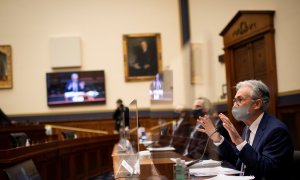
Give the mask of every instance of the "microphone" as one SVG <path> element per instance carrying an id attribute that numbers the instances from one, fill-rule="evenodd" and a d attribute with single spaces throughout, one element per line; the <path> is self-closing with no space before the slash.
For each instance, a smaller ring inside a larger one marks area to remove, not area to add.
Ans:
<path id="1" fill-rule="evenodd" d="M 186 163 L 186 167 L 189 167 L 197 163 L 202 160 L 206 151 L 208 144 L 209 140 L 215 133 L 220 131 L 220 130 L 223 126 L 222 127 L 222 123 L 218 123 L 216 126 L 215 130 L 209 137 L 208 135 L 208 139 L 205 145 L 204 151 L 203 152 L 200 158 L 192 161 L 193 162 L 191 162 L 187 164 Z"/>

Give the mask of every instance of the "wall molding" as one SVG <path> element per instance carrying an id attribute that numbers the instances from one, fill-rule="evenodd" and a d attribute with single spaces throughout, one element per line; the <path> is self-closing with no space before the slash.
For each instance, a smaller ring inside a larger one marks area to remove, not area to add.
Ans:
<path id="1" fill-rule="evenodd" d="M 114 110 L 107 110 L 109 111 L 95 112 L 83 112 L 77 113 L 79 112 L 73 113 L 41 114 L 14 115 L 8 117 L 17 122 L 23 123 L 28 122 L 28 123 L 35 122 L 60 122 L 71 121 L 94 120 L 111 120 Z M 175 118 L 175 115 L 173 109 L 147 109 L 139 109 L 139 117 L 142 118 L 160 119 L 161 118 Z M 289 106 L 300 105 L 300 90 L 296 91 L 283 93 L 280 93 L 280 96 L 277 97 L 277 108 L 287 107 Z M 223 113 L 227 112 L 227 103 L 226 102 L 222 103 L 215 103 L 216 108 L 218 112 L 222 112 Z"/>

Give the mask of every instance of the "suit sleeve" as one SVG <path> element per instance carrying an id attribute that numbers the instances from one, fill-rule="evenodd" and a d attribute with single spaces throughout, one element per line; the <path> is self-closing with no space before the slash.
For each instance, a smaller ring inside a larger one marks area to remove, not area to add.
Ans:
<path id="1" fill-rule="evenodd" d="M 290 140 L 288 132 L 283 128 L 277 128 L 271 131 L 270 130 L 268 137 L 263 142 L 262 149 L 259 149 L 259 153 L 248 144 L 245 145 L 238 155 L 244 164 L 253 172 L 254 172 L 255 176 L 268 177 L 270 174 L 274 177 L 285 169 L 287 169 L 290 164 L 292 156 L 293 150 L 292 143 Z"/>
<path id="2" fill-rule="evenodd" d="M 118 115 L 117 114 L 117 110 L 115 110 L 112 116 L 113 119 L 116 120 Z"/>
<path id="3" fill-rule="evenodd" d="M 218 147 L 219 151 L 220 159 L 228 161 L 232 166 L 235 166 L 238 158 L 237 151 L 237 150 L 230 142 L 225 139 L 224 139 L 223 143 Z"/>

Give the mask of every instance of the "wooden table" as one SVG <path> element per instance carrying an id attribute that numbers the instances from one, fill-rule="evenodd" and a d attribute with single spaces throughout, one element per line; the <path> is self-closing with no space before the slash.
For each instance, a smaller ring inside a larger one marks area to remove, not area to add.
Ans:
<path id="1" fill-rule="evenodd" d="M 187 161 L 190 161 L 191 159 L 176 153 L 177 152 L 171 151 L 158 151 L 156 152 L 151 152 L 151 153 L 148 157 L 142 156 L 140 156 L 140 175 L 138 175 L 126 178 L 117 178 L 118 180 L 129 179 L 138 179 L 136 180 L 144 179 L 142 180 L 146 179 L 148 180 L 152 175 L 154 178 L 152 179 L 157 179 L 155 177 L 160 176 L 161 179 L 167 179 L 165 180 L 173 179 L 173 167 L 175 163 L 169 158 L 179 158 L 183 159 Z M 114 174 L 115 176 L 118 169 L 119 161 L 123 158 L 118 158 L 121 156 L 126 154 L 122 152 L 118 152 L 118 145 L 117 143 L 114 147 L 112 155 L 113 159 L 113 164 Z M 212 176 L 208 177 L 190 177 L 191 180 L 203 180 L 211 178 Z"/>
<path id="2" fill-rule="evenodd" d="M 173 151 L 159 151 L 157 152 L 151 152 L 151 155 L 147 157 L 143 156 L 144 157 L 140 157 L 140 169 L 141 171 L 139 176 L 134 176 L 131 178 L 117 178 L 120 179 L 146 179 L 151 176 L 158 176 L 160 175 L 165 177 L 168 179 L 173 179 L 173 167 L 175 163 L 169 158 L 179 158 L 187 160 L 191 160 L 190 159 L 186 157 L 182 157 L 182 156 Z M 117 173 L 119 166 L 120 157 L 126 155 L 125 153 L 119 152 L 118 151 L 118 145 L 116 144 L 113 151 L 112 155 L 113 159 L 114 175 Z"/>

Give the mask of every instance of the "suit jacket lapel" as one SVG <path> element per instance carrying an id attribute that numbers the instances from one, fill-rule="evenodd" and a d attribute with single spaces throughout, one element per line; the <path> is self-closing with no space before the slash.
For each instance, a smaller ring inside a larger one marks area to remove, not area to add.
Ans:
<path id="1" fill-rule="evenodd" d="M 263 117 L 260 123 L 256 132 L 252 146 L 255 150 L 260 141 L 262 136 L 264 133 L 264 129 L 266 128 L 268 121 L 268 114 L 266 113 L 264 113 Z"/>

